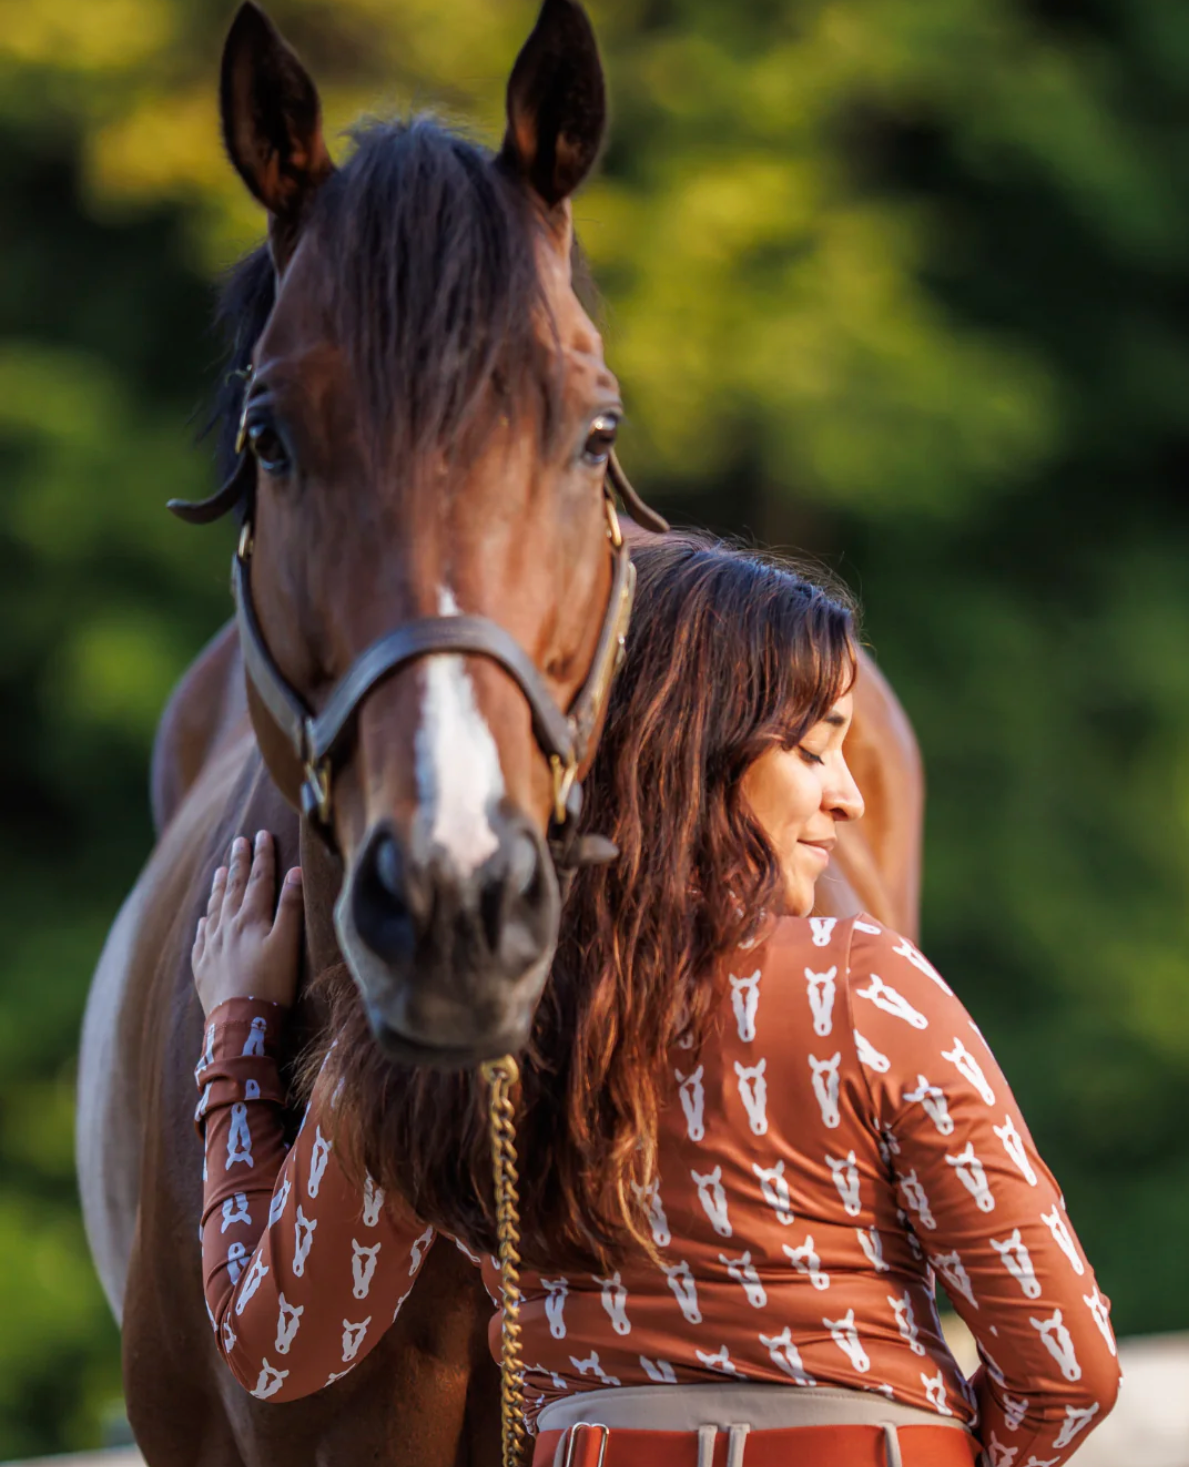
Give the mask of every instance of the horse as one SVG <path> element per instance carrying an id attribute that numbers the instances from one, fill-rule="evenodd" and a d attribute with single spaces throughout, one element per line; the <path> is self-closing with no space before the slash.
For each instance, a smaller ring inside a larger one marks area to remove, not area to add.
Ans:
<path id="1" fill-rule="evenodd" d="M 122 1325 L 126 1395 L 134 1431 L 150 1464 L 295 1462 L 404 1454 L 429 1465 L 486 1459 L 466 1440 L 465 1412 L 488 1388 L 471 1364 L 486 1337 L 463 1259 L 439 1261 L 423 1294 L 358 1378 L 290 1413 L 278 1413 L 241 1392 L 222 1365 L 204 1320 L 196 1238 L 202 1170 L 188 1081 L 203 1027 L 186 956 L 210 870 L 241 828 L 271 828 L 308 873 L 307 972 L 344 958 L 366 994 L 376 1040 L 396 1059 L 456 1067 L 521 1046 L 556 943 L 560 865 L 606 855 L 595 838 L 574 835 L 582 787 L 631 606 L 632 570 L 614 500 L 646 519 L 612 454 L 621 404 L 598 334 L 573 289 L 571 196 L 595 163 L 605 131 L 605 81 L 592 28 L 577 0 L 547 0 L 507 82 L 507 137 L 495 156 L 430 119 L 362 127 L 344 167 L 331 163 L 314 80 L 262 11 L 245 3 L 227 35 L 220 76 L 221 129 L 231 162 L 268 214 L 268 243 L 236 275 L 237 336 L 223 400 L 231 438 L 225 486 L 203 504 L 172 506 L 191 523 L 237 513 L 241 527 L 232 567 L 244 688 L 120 913 L 102 953 L 84 1019 L 80 1061 L 79 1168 L 85 1223 L 104 1287 Z M 295 1047 L 320 1021 L 308 997 L 295 1010 Z"/>
<path id="2" fill-rule="evenodd" d="M 195 518 L 238 507 L 243 524 L 235 564 L 240 611 L 185 676 L 163 718 L 153 757 L 152 794 L 159 841 L 104 945 L 85 1016 L 79 1076 L 78 1166 L 88 1237 L 109 1300 L 122 1325 L 128 1415 L 149 1467 L 409 1459 L 424 1467 L 494 1467 L 499 1451 L 498 1377 L 487 1347 L 490 1304 L 462 1254 L 435 1248 L 397 1322 L 364 1363 L 333 1387 L 279 1410 L 242 1392 L 220 1360 L 204 1314 L 197 1235 L 202 1175 L 190 1076 L 203 1031 L 187 958 L 210 874 L 236 833 L 272 829 L 282 863 L 300 860 L 305 872 L 307 976 L 346 960 L 376 1009 L 375 1036 L 396 1058 L 460 1064 L 513 1046 L 547 968 L 557 891 L 544 835 L 574 804 L 576 750 L 542 759 L 548 709 L 524 695 L 535 666 L 559 707 L 574 703 L 617 638 L 615 528 L 596 470 L 613 404 L 596 334 L 573 294 L 567 198 L 593 164 L 603 132 L 602 73 L 589 23 L 571 0 L 548 0 L 508 82 L 508 136 L 496 163 L 410 171 L 410 197 L 399 197 L 381 151 L 400 152 L 406 133 L 362 136 L 364 167 L 333 172 L 324 146 L 314 82 L 259 11 L 243 7 L 225 45 L 221 93 L 224 132 L 232 162 L 269 211 L 269 254 L 252 258 L 239 281 L 239 338 L 231 395 L 225 418 L 252 453 L 229 457 L 229 483 Z M 844 836 L 828 910 L 866 909 L 914 935 L 920 828 L 920 771 L 910 727 L 886 683 L 864 658 L 852 748 L 857 774 L 871 792 L 865 831 Z M 302 737 L 372 647 L 394 650 L 388 627 L 448 620 L 455 606 L 474 619 L 491 613 L 529 655 L 518 679 L 489 648 L 514 656 L 503 642 L 441 644 L 385 667 L 343 725 L 349 738 L 323 753 L 289 739 L 282 684 L 303 712 Z M 488 251 L 461 259 L 455 194 L 488 181 L 528 205 L 523 258 L 497 260 L 523 287 L 500 295 Z M 304 984 L 293 1023 L 293 1059 L 325 1019 Z M 416 339 L 385 353 L 380 334 L 412 329 L 398 311 L 427 302 Z M 511 361 L 483 329 L 532 323 Z M 502 923 L 529 958 L 513 972 L 501 951 Z M 369 268 L 361 247 L 391 247 L 386 269 Z M 477 299 L 467 272 L 479 274 L 499 299 Z M 438 133 L 413 139 L 431 150 L 454 145 Z M 326 238 L 336 218 L 350 224 L 350 240 Z M 585 757 L 597 732 L 598 705 L 589 710 Z M 454 363 L 448 385 L 422 379 Z M 576 468 L 592 439 L 596 464 Z M 482 867 L 465 862 L 488 845 Z"/>

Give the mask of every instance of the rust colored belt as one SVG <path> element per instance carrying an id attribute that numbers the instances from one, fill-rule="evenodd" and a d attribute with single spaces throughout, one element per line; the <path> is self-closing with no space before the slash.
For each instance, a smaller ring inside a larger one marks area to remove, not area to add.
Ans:
<path id="1" fill-rule="evenodd" d="M 820 1426 L 756 1430 L 738 1426 L 721 1429 L 706 1427 L 696 1431 L 668 1432 L 579 1424 L 564 1430 L 543 1431 L 537 1438 L 532 1467 L 974 1467 L 979 1449 L 967 1432 L 927 1425 L 889 1426 L 858 1425 Z"/>

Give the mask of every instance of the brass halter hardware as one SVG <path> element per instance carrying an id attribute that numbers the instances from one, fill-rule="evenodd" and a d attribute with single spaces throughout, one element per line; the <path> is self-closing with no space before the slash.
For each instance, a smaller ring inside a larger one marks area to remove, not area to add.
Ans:
<path id="1" fill-rule="evenodd" d="M 612 678 L 621 664 L 635 587 L 635 572 L 615 508 L 616 493 L 635 520 L 652 531 L 667 530 L 667 524 L 644 505 L 611 453 L 604 484 L 604 509 L 613 565 L 611 593 L 588 677 L 567 712 L 557 706 L 538 668 L 511 635 L 491 619 L 480 616 L 428 617 L 402 625 L 362 652 L 332 691 L 323 708 L 315 713 L 276 665 L 256 616 L 250 571 L 253 555 L 254 461 L 248 449 L 247 390 L 236 442 L 239 459 L 232 474 L 218 492 L 202 503 L 170 501 L 171 510 L 190 523 L 207 524 L 238 508 L 243 524 L 231 571 L 240 643 L 247 676 L 269 715 L 287 739 L 304 772 L 301 800 L 303 812 L 328 841 L 332 842 L 333 780 L 336 763 L 352 734 L 358 708 L 375 686 L 411 662 L 432 655 L 479 655 L 495 661 L 515 681 L 530 707 L 535 738 L 551 766 L 553 802 L 551 838 L 555 862 L 562 870 L 613 858 L 613 847 L 596 837 L 576 837 L 573 824 L 581 808 L 580 776 L 592 757 Z"/>
<path id="2" fill-rule="evenodd" d="M 517 1154 L 515 1135 L 515 1109 L 511 1094 L 519 1079 L 519 1066 L 511 1055 L 481 1065 L 480 1074 L 488 1089 L 488 1122 L 494 1178 L 497 1234 L 503 1303 L 501 1338 L 501 1426 L 503 1467 L 522 1467 L 528 1438 L 524 1404 L 524 1367 L 521 1352 L 520 1234 Z"/>

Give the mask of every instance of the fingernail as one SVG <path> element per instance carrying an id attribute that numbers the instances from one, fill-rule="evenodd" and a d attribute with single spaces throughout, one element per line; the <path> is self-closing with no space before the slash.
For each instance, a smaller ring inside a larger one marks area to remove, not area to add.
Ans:
<path id="1" fill-rule="evenodd" d="M 248 849 L 248 844 L 247 839 L 241 836 L 236 838 L 233 844 L 233 854 L 240 854 L 245 853 Z"/>
<path id="2" fill-rule="evenodd" d="M 262 848 L 267 838 L 267 832 L 262 830 L 256 833 L 255 840 L 255 848 L 258 852 Z"/>
<path id="3" fill-rule="evenodd" d="M 300 868 L 293 868 L 287 873 L 286 880 L 286 884 L 293 886 L 297 886 L 301 885 L 302 879 L 302 873 Z"/>

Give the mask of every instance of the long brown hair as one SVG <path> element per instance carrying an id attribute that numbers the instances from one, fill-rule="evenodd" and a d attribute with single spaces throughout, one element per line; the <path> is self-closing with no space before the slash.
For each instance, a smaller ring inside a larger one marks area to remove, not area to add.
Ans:
<path id="1" fill-rule="evenodd" d="M 540 1267 L 603 1270 L 636 1247 L 652 1251 L 639 1191 L 655 1177 L 658 1114 L 672 1099 L 671 1049 L 678 1040 L 700 1046 L 722 996 L 721 959 L 779 907 L 782 881 L 778 859 L 740 794 L 740 776 L 773 743 L 796 744 L 853 680 L 855 631 L 846 594 L 828 593 L 783 562 L 687 533 L 633 549 L 639 580 L 637 609 L 587 792 L 586 820 L 620 847 L 617 863 L 580 872 L 566 900 L 556 960 L 538 1010 L 523 1075 L 519 1126 L 523 1254 Z M 345 968 L 327 975 L 336 1043 L 326 1057 L 317 1090 L 334 1101 L 331 1120 L 340 1157 L 407 1199 L 421 1218 L 490 1253 L 496 1247 L 483 1086 L 473 1073 L 450 1075 L 397 1068 L 380 1056 Z"/>

